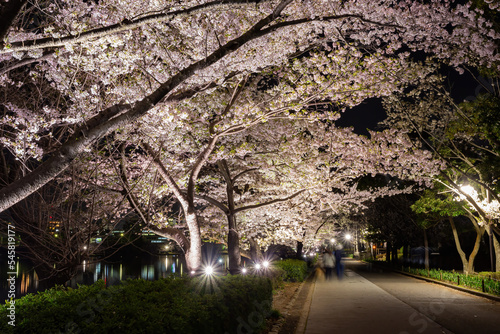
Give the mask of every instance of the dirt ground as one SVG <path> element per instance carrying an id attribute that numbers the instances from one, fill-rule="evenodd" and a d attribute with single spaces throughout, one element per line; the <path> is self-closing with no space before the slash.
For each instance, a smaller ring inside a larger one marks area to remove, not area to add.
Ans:
<path id="1" fill-rule="evenodd" d="M 268 334 L 272 329 L 274 325 L 278 323 L 279 320 L 283 321 L 283 319 L 286 315 L 286 308 L 289 304 L 301 283 L 293 282 L 285 282 L 283 287 L 275 291 L 273 295 L 272 310 L 278 310 L 281 316 L 280 318 L 272 318 L 267 320 L 266 328 L 259 334 Z"/>

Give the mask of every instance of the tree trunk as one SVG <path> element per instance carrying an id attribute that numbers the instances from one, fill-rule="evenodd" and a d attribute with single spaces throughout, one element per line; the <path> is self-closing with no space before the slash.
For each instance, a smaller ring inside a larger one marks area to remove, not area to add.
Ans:
<path id="1" fill-rule="evenodd" d="M 429 246 L 428 242 L 427 229 L 424 228 L 423 230 L 424 238 L 424 261 L 425 269 L 427 270 L 431 269 L 429 267 Z"/>
<path id="2" fill-rule="evenodd" d="M 252 238 L 249 238 L 250 249 L 250 253 L 252 260 L 254 263 L 258 263 L 262 262 L 263 257 L 261 249 L 256 240 Z"/>
<path id="3" fill-rule="evenodd" d="M 393 264 L 397 264 L 398 260 L 398 249 L 395 245 L 392 249 L 392 262 Z"/>
<path id="4" fill-rule="evenodd" d="M 237 231 L 236 223 L 236 219 L 234 215 L 228 213 L 227 217 L 228 223 L 228 249 L 229 271 L 231 275 L 239 274 L 241 266 L 241 259 L 239 243 L 240 243 L 239 237 L 239 233 Z"/>
<path id="5" fill-rule="evenodd" d="M 492 242 L 491 248 L 489 249 L 493 248 L 493 254 L 495 255 L 491 255 L 494 257 L 493 262 L 493 266 L 490 270 L 494 272 L 496 271 L 500 271 L 500 244 L 491 226 L 487 226 L 486 230 L 489 236 L 489 240 L 490 244 Z"/>
<path id="6" fill-rule="evenodd" d="M 403 264 L 406 265 L 409 261 L 408 262 L 409 258 L 409 245 L 404 245 L 403 248 Z"/>
<path id="7" fill-rule="evenodd" d="M 296 258 L 298 259 L 302 259 L 303 255 L 302 256 L 303 250 L 303 242 L 299 241 L 297 241 L 297 245 Z"/>
<path id="8" fill-rule="evenodd" d="M 386 262 L 390 263 L 391 261 L 392 245 L 392 243 L 388 241 L 387 240 L 386 257 Z"/>
<path id="9" fill-rule="evenodd" d="M 463 267 L 463 272 L 467 275 L 474 272 L 474 261 L 479 249 L 480 245 L 481 237 L 484 232 L 484 227 L 480 228 L 476 226 L 476 233 L 477 233 L 475 242 L 473 250 L 470 255 L 468 260 L 465 253 L 462 249 L 460 243 L 457 230 L 452 217 L 448 217 L 451 226 L 455 241 L 456 247 L 462 261 Z"/>
<path id="10" fill-rule="evenodd" d="M 187 251 L 185 251 L 186 263 L 188 271 L 193 274 L 201 270 L 201 258 L 202 260 L 201 247 L 202 243 L 201 238 L 201 234 L 196 214 L 195 215 L 194 210 L 190 210 L 190 212 L 185 215 L 187 225 L 188 225 L 190 236 L 190 242 Z"/>

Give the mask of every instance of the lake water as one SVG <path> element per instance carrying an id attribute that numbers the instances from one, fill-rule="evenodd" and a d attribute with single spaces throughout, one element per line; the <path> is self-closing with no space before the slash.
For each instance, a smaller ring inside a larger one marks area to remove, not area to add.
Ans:
<path id="1" fill-rule="evenodd" d="M 84 261 L 80 267 L 79 272 L 70 282 L 69 286 L 75 288 L 79 284 L 91 284 L 101 279 L 105 281 L 107 285 L 113 285 L 118 283 L 123 280 L 130 279 L 156 280 L 171 275 L 179 275 L 186 274 L 186 267 L 183 255 L 160 255 L 158 256 L 144 256 L 128 257 L 115 262 L 101 261 L 91 263 Z M 16 299 L 28 293 L 33 293 L 37 291 L 39 283 L 36 273 L 28 266 L 21 262 L 18 266 L 17 270 L 16 289 Z M 0 273 L 0 300 L 2 304 L 7 297 L 7 282 L 8 274 L 2 270 L 8 266 L 2 265 Z M 224 272 L 227 268 L 228 262 L 227 255 L 222 255 L 215 256 L 212 261 L 220 272 Z"/>

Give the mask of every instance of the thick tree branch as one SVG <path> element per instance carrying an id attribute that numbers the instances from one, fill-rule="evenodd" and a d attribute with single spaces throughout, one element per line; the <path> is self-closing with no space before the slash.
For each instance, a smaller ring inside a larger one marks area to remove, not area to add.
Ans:
<path id="1" fill-rule="evenodd" d="M 158 228 L 152 225 L 149 225 L 148 228 L 155 233 L 161 236 L 175 240 L 177 243 L 182 249 L 185 254 L 189 249 L 190 242 L 181 230 L 171 227 L 166 227 Z"/>
<path id="2" fill-rule="evenodd" d="M 224 204 L 217 200 L 209 196 L 204 195 L 200 195 L 196 194 L 195 197 L 203 200 L 215 206 L 225 213 L 226 215 L 229 214 L 229 210 L 228 209 Z"/>
<path id="3" fill-rule="evenodd" d="M 253 168 L 245 170 L 234 176 L 231 181 L 233 183 L 240 177 L 247 173 L 257 170 L 261 169 L 257 167 L 255 168 Z"/>
<path id="4" fill-rule="evenodd" d="M 251 205 L 246 206 L 235 209 L 235 213 L 236 213 L 257 208 L 269 205 L 280 202 L 284 202 L 289 200 L 297 196 L 307 190 L 308 189 L 303 189 L 285 198 L 281 198 L 272 200 L 267 202 Z"/>
<path id="5" fill-rule="evenodd" d="M 37 58 L 27 58 L 20 61 L 0 68 L 0 75 L 2 75 L 17 68 L 34 63 L 35 63 L 51 58 L 55 53 L 52 51 L 51 51 L 44 53 L 41 57 Z"/>
<path id="6" fill-rule="evenodd" d="M 52 38 L 52 37 L 22 41 L 11 43 L 7 49 L 0 50 L 0 54 L 27 51 L 37 49 L 54 48 L 79 43 L 130 30 L 149 24 L 156 24 L 159 22 L 169 21 L 175 17 L 183 17 L 205 12 L 209 9 L 219 7 L 223 9 L 226 7 L 233 9 L 235 5 L 247 5 L 251 3 L 257 3 L 261 0 L 217 0 L 188 8 L 166 13 L 159 13 L 142 17 L 132 21 L 126 20 L 116 24 L 81 32 L 77 35 L 71 35 L 58 38 Z M 16 2 L 28 2 L 26 1 L 13 1 Z"/>
<path id="7" fill-rule="evenodd" d="M 147 143 L 143 142 L 142 145 L 144 148 L 152 158 L 154 163 L 163 179 L 167 184 L 169 188 L 174 194 L 181 204 L 185 211 L 189 205 L 187 197 L 179 187 L 176 182 L 165 167 L 160 158 L 160 152 L 155 152 L 153 148 Z"/>

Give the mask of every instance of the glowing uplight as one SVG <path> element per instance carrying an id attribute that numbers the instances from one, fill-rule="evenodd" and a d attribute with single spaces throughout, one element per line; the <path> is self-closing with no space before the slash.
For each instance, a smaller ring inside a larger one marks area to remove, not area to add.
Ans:
<path id="1" fill-rule="evenodd" d="M 261 268 L 261 263 L 260 265 L 259 263 L 255 265 L 255 268 L 258 270 L 262 269 Z"/>
<path id="2" fill-rule="evenodd" d="M 330 240 L 332 244 L 335 243 L 335 239 L 333 238 Z"/>
<path id="3" fill-rule="evenodd" d="M 221 259 L 219 259 L 218 262 L 221 263 L 224 261 Z"/>
<path id="4" fill-rule="evenodd" d="M 194 269 L 193 271 L 192 269 L 191 274 L 194 275 L 195 273 Z"/>
<path id="5" fill-rule="evenodd" d="M 213 267 L 209 266 L 205 267 L 205 271 L 204 269 L 206 275 L 211 275 L 215 272 L 214 271 Z"/>
<path id="6" fill-rule="evenodd" d="M 468 185 L 464 185 L 466 186 L 461 186 L 460 189 L 462 192 L 470 196 L 474 196 L 476 192 L 475 193 L 475 189 L 472 186 Z"/>
<path id="7" fill-rule="evenodd" d="M 242 271 L 240 271 L 244 274 L 248 273 L 247 272 L 247 269 L 246 268 L 242 268 Z"/>
<path id="8" fill-rule="evenodd" d="M 263 264 L 264 268 L 268 268 L 269 266 L 269 260 L 268 262 L 267 260 L 263 262 Z"/>
<path id="9" fill-rule="evenodd" d="M 345 237 L 346 240 L 351 240 L 352 236 L 350 234 L 346 234 Z"/>

